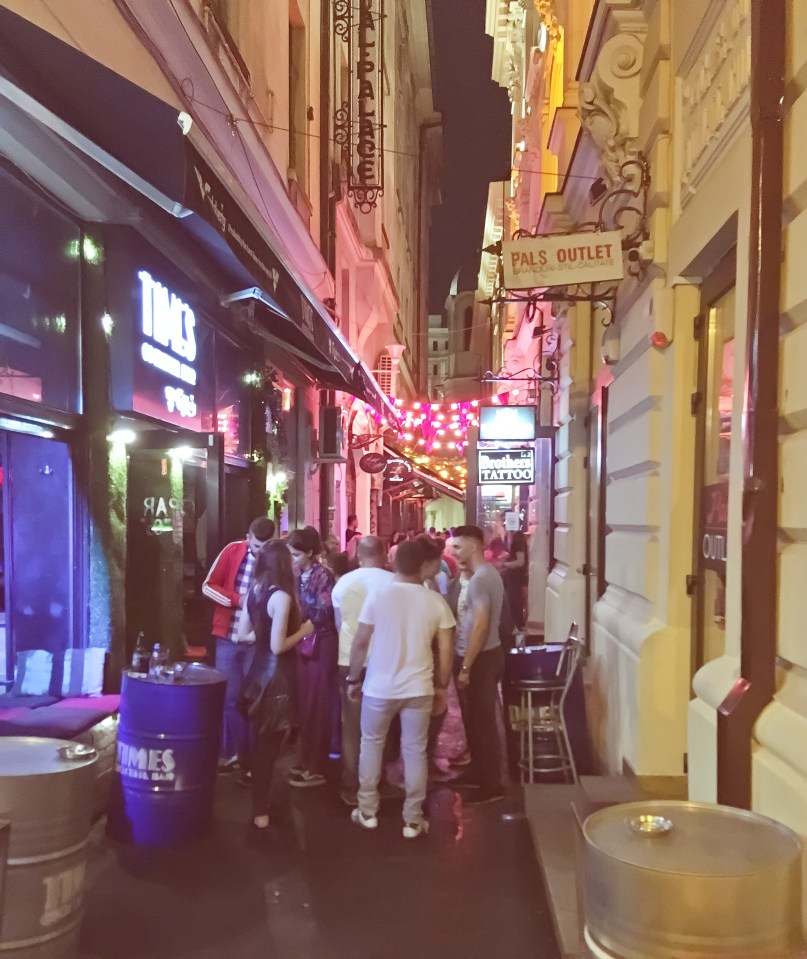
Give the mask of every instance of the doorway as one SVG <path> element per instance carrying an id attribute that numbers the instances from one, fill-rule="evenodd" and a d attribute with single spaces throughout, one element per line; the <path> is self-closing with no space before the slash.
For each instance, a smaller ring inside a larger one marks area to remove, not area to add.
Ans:
<path id="1" fill-rule="evenodd" d="M 697 416 L 696 441 L 694 557 L 693 610 L 693 674 L 706 663 L 720 657 L 725 652 L 728 493 L 732 411 L 734 403 L 735 291 L 736 252 L 733 248 L 704 282 L 701 291 L 701 312 L 695 328 L 699 343 L 697 392 L 693 398 L 693 409 Z"/>

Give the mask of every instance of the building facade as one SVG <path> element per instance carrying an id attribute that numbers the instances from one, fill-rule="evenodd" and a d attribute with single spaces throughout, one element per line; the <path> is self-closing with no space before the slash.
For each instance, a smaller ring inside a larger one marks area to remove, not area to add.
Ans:
<path id="1" fill-rule="evenodd" d="M 549 321 L 559 337 L 560 373 L 552 417 L 557 431 L 554 546 L 546 596 L 546 636 L 556 641 L 577 620 L 588 644 L 589 723 L 602 771 L 687 780 L 691 798 L 750 806 L 807 834 L 805 765 L 795 745 L 804 726 L 800 578 L 803 524 L 798 499 L 803 424 L 800 380 L 803 274 L 796 266 L 802 224 L 804 165 L 799 149 L 806 31 L 798 4 L 726 0 L 616 0 L 520 3 L 490 2 L 487 27 L 495 39 L 494 76 L 512 92 L 516 228 L 542 234 L 620 228 L 626 273 L 614 293 L 575 302 L 562 288 L 551 299 Z M 785 76 L 781 90 L 765 77 Z"/>
<path id="2" fill-rule="evenodd" d="M 4 352 L 1 391 L 5 671 L 22 649 L 100 646 L 109 649 L 113 675 L 126 662 L 139 632 L 170 647 L 176 656 L 207 641 L 209 613 L 198 588 L 211 561 L 225 541 L 242 537 L 252 517 L 269 513 L 283 530 L 312 523 L 327 530 L 334 495 L 332 462 L 343 454 L 334 417 L 340 395 L 356 396 L 379 422 L 395 423 L 394 407 L 335 319 L 336 289 L 332 266 L 334 219 L 329 187 L 331 115 L 319 111 L 326 99 L 320 63 L 331 42 L 331 9 L 318 3 L 163 2 L 150 4 L 41 3 L 1 5 L 2 212 L 19 242 L 3 252 Z M 31 552 L 49 529 L 47 562 Z"/>
<path id="3" fill-rule="evenodd" d="M 364 36 L 359 16 L 335 21 L 333 32 L 331 94 L 335 114 L 353 125 L 346 150 L 342 147 L 344 126 L 335 125 L 329 168 L 331 179 L 329 190 L 335 212 L 335 242 L 336 315 L 350 341 L 390 396 L 409 400 L 426 393 L 428 376 L 427 268 L 432 207 L 438 202 L 441 149 L 441 119 L 434 109 L 427 2 L 406 3 L 401 0 L 373 0 Z M 336 469 L 334 532 L 343 537 L 348 515 L 357 514 L 360 531 L 388 534 L 391 524 L 391 504 L 384 494 L 383 475 L 366 473 L 359 464 L 364 454 L 384 452 L 383 423 L 364 403 L 343 394 L 346 463 Z M 361 109 L 375 116 L 374 194 L 370 196 L 353 174 L 362 144 L 355 136 Z M 377 51 L 370 80 L 374 93 L 371 104 L 365 101 L 357 53 L 369 36 Z"/>

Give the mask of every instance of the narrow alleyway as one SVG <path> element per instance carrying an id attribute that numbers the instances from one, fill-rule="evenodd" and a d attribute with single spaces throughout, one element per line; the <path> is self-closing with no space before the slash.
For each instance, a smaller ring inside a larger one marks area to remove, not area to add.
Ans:
<path id="1" fill-rule="evenodd" d="M 400 801 L 385 800 L 379 831 L 366 834 L 349 823 L 348 812 L 329 789 L 292 792 L 290 816 L 264 836 L 248 827 L 248 792 L 227 776 L 219 784 L 215 828 L 205 840 L 182 851 L 154 852 L 124 847 L 110 842 L 99 829 L 93 840 L 80 959 L 371 959 L 555 959 L 557 952 L 540 876 L 518 789 L 503 804 L 466 810 L 455 792 L 441 785 L 430 794 L 431 835 L 410 843 L 400 837 Z"/>

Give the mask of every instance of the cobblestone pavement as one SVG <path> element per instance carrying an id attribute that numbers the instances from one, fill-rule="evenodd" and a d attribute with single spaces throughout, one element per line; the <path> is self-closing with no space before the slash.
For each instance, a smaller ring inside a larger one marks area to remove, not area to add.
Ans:
<path id="1" fill-rule="evenodd" d="M 520 790 L 512 788 L 505 802 L 473 810 L 465 807 L 458 793 L 444 784 L 434 784 L 427 801 L 432 833 L 413 842 L 402 839 L 400 798 L 383 802 L 379 830 L 369 834 L 349 823 L 349 810 L 338 800 L 336 763 L 332 783 L 316 790 L 291 790 L 281 784 L 278 797 L 285 812 L 264 835 L 249 826 L 249 793 L 230 776 L 219 777 L 214 827 L 204 840 L 178 851 L 150 851 L 118 845 L 106 838 L 100 823 L 93 836 L 80 959 L 555 959 L 558 955 L 530 834 L 522 813 Z M 440 740 L 441 762 L 464 746 L 454 704 Z"/>

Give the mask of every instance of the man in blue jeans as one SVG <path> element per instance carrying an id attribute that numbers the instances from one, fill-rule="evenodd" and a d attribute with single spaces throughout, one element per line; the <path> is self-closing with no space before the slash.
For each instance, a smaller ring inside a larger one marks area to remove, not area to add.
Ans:
<path id="1" fill-rule="evenodd" d="M 426 557 L 422 544 L 411 541 L 399 544 L 395 558 L 395 580 L 368 596 L 359 616 L 359 625 L 351 650 L 347 694 L 356 702 L 361 695 L 361 741 L 359 763 L 358 807 L 351 814 L 352 821 L 364 829 L 377 829 L 380 798 L 378 787 L 382 770 L 384 746 L 392 720 L 399 715 L 401 722 L 401 747 L 406 795 L 403 808 L 403 837 L 412 840 L 428 832 L 428 823 L 422 814 L 427 787 L 427 740 L 431 714 L 444 712 L 446 691 L 450 680 L 454 618 L 443 597 L 422 585 L 422 567 Z M 366 658 L 367 666 L 364 681 L 360 675 Z M 437 647 L 437 666 L 434 653 L 435 642 Z"/>
<path id="2" fill-rule="evenodd" d="M 210 570 L 202 588 L 203 594 L 215 602 L 212 630 L 216 645 L 215 666 L 227 679 L 222 737 L 220 752 L 222 769 L 227 770 L 239 765 L 245 770 L 248 764 L 249 734 L 247 721 L 239 712 L 237 706 L 245 676 L 251 664 L 254 653 L 253 642 L 238 642 L 237 624 L 238 616 L 251 585 L 255 558 L 261 546 L 275 536 L 275 523 L 266 517 L 258 517 L 250 526 L 246 539 L 230 543 L 222 550 Z"/>

